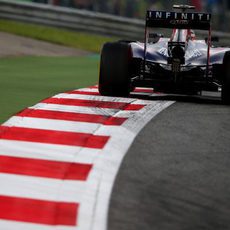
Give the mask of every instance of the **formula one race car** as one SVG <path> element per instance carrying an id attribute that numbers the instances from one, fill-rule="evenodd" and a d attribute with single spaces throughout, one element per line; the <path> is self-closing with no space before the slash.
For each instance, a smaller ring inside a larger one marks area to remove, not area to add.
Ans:
<path id="1" fill-rule="evenodd" d="M 99 83 L 99 91 L 101 95 L 108 96 L 127 96 L 136 86 L 153 88 L 157 91 L 169 93 L 179 93 L 191 95 L 195 95 L 204 90 L 209 91 L 221 91 L 221 96 L 223 103 L 230 104 L 230 48 L 214 47 L 211 44 L 212 40 L 210 23 L 211 19 L 211 15 L 207 13 L 196 13 L 191 11 L 196 7 L 185 5 L 174 5 L 175 12 L 153 11 L 147 11 L 146 19 L 145 38 L 145 42 L 121 41 L 104 44 L 101 55 Z M 150 29 L 155 28 L 169 28 L 174 29 L 170 38 L 164 38 L 161 35 L 150 33 Z M 208 37 L 203 40 L 197 40 L 194 30 L 208 30 Z"/>

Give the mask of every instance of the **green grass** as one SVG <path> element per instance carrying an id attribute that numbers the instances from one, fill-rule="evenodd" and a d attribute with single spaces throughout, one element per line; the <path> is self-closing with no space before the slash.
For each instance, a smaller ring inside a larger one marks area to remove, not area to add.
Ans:
<path id="1" fill-rule="evenodd" d="M 97 83 L 99 57 L 95 56 L 90 56 L 86 57 L 33 57 L 1 58 L 0 61 L 0 114 L 0 124 L 6 120 L 11 116 L 24 108 L 35 104 L 45 98 L 67 90 L 85 87 Z M 16 22 L 8 20 L 0 20 L 0 31 L 2 31 L 37 39 L 90 51 L 97 53 L 100 52 L 101 46 L 107 41 L 115 40 L 111 38 L 84 33 L 72 32 L 61 29 Z"/>
<path id="2" fill-rule="evenodd" d="M 0 31 L 8 32 L 11 33 L 27 37 L 33 38 L 63 45 L 81 49 L 93 52 L 99 53 L 103 44 L 108 41 L 112 41 L 116 39 L 107 37 L 91 34 L 77 32 L 73 32 L 62 29 L 50 27 L 31 24 L 18 22 L 7 20 L 0 20 Z"/>
<path id="3" fill-rule="evenodd" d="M 43 99 L 64 91 L 88 86 L 97 83 L 99 57 L 95 56 L 89 56 L 87 57 L 31 57 L 9 58 L 4 58 L 0 59 L 0 104 L 0 123 L 6 120 L 15 113 L 26 107 L 33 105 Z"/>

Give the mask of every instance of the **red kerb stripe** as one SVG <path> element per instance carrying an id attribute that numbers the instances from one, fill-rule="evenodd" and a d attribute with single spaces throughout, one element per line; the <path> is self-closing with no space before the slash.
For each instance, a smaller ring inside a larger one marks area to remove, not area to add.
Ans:
<path id="1" fill-rule="evenodd" d="M 86 122 L 103 124 L 104 125 L 113 125 L 118 126 L 123 124 L 127 119 L 128 118 L 123 118 L 107 116 L 91 114 L 85 114 L 68 112 L 56 111 L 43 110 L 35 109 L 25 109 L 25 110 L 17 114 L 17 116 L 26 117 L 42 118 L 49 119 L 65 120 L 70 121 Z"/>
<path id="2" fill-rule="evenodd" d="M 79 204 L 62 202 L 45 201 L 41 200 L 30 199 L 13 197 L 5 196 L 0 196 L 0 219 L 10 220 L 17 221 L 34 223 L 41 224 L 54 225 L 77 226 L 77 219 Z"/>
<path id="3" fill-rule="evenodd" d="M 102 149 L 109 139 L 109 136 L 100 136 L 91 134 L 60 131 L 47 130 L 27 128 L 15 127 L 0 126 L 0 139 L 14 140 L 19 141 L 23 141 L 43 143 L 54 144 L 68 145 L 73 146 L 78 146 L 92 148 Z"/>
<path id="4" fill-rule="evenodd" d="M 2 173 L 15 174 L 31 176 L 40 177 L 52 178 L 56 179 L 69 180 L 78 180 L 85 181 L 87 178 L 92 167 L 92 165 L 90 164 L 71 163 L 67 162 L 62 162 L 43 160 L 38 159 L 22 158 L 16 157 L 0 156 L 0 172 Z"/>
<path id="5" fill-rule="evenodd" d="M 107 108 L 125 110 L 138 110 L 142 109 L 145 105 L 135 104 L 131 104 L 123 102 L 117 102 L 99 101 L 87 100 L 79 99 L 75 99 L 57 98 L 50 98 L 42 101 L 43 103 L 58 104 L 64 105 L 79 106 L 94 107 L 103 108 Z"/>
<path id="6" fill-rule="evenodd" d="M 65 92 L 68 94 L 75 94 L 88 95 L 92 95 L 99 96 L 100 95 L 99 92 L 85 91 L 76 90 L 74 91 Z"/>

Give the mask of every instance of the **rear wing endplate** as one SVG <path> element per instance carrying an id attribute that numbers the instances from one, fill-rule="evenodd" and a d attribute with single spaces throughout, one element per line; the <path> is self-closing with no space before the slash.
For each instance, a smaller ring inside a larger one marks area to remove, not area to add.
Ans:
<path id="1" fill-rule="evenodd" d="M 146 27 L 168 28 L 189 29 L 210 30 L 211 14 L 205 13 L 197 13 L 175 12 L 155 11 L 147 11 L 146 20 Z"/>

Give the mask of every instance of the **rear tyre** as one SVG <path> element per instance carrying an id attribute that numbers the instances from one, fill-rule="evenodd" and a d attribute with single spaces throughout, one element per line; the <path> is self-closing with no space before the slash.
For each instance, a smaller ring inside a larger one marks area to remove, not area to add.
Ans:
<path id="1" fill-rule="evenodd" d="M 99 78 L 99 91 L 101 95 L 106 96 L 121 96 L 125 97 L 128 96 L 131 90 L 131 60 L 131 48 L 128 43 L 120 42 L 115 42 L 113 43 L 106 43 L 103 47 L 101 55 L 100 69 Z"/>
<path id="2" fill-rule="evenodd" d="M 230 102 L 230 54 L 229 52 L 225 54 L 223 65 L 223 76 L 222 93 L 221 95 L 222 101 L 224 104 L 228 104 L 229 106 Z"/>

